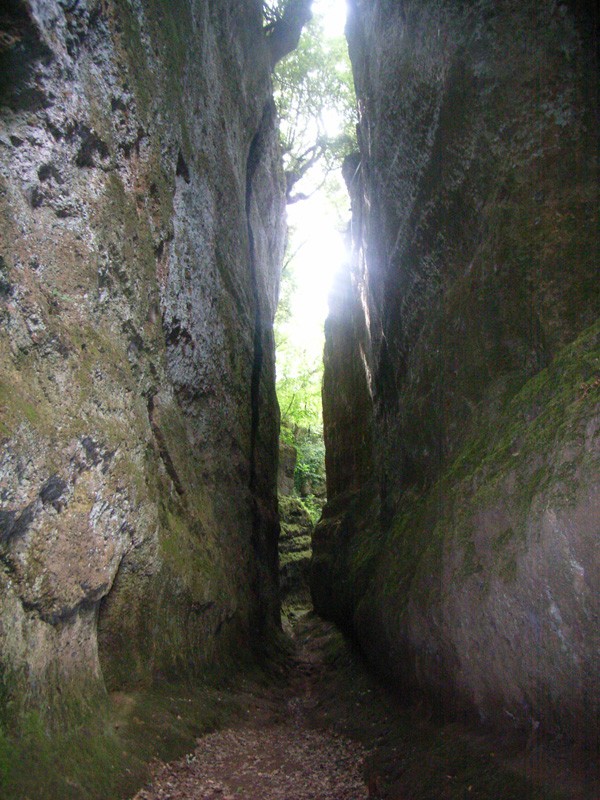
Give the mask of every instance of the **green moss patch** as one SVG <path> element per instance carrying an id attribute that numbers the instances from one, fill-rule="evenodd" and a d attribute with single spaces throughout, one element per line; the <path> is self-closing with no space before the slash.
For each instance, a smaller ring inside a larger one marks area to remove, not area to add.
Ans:
<path id="1" fill-rule="evenodd" d="M 266 682 L 265 674 L 254 664 L 249 671 L 208 674 L 193 684 L 163 682 L 146 691 L 116 692 L 110 695 L 106 703 L 84 719 L 79 719 L 61 733 L 50 733 L 39 713 L 30 711 L 19 720 L 19 735 L 9 735 L 4 727 L 0 726 L 0 794 L 4 800 L 21 800 L 28 797 L 40 800 L 116 800 L 133 795 L 150 777 L 151 762 L 156 759 L 172 760 L 192 751 L 196 737 L 223 727 L 245 709 L 249 696 Z"/>
<path id="2" fill-rule="evenodd" d="M 598 450 L 585 441 L 600 400 L 600 324 L 595 324 L 559 353 L 551 364 L 520 387 L 506 380 L 492 404 L 483 404 L 458 456 L 445 468 L 436 484 L 425 491 L 406 491 L 391 525 L 382 526 L 376 506 L 363 497 L 347 498 L 338 510 L 331 505 L 317 531 L 313 573 L 320 610 L 348 626 L 349 619 L 370 647 L 389 648 L 407 633 L 403 618 L 411 603 L 433 615 L 442 602 L 442 591 L 454 591 L 450 586 L 442 586 L 443 568 L 453 563 L 455 588 L 476 577 L 478 591 L 489 592 L 495 577 L 510 585 L 518 578 L 520 561 L 529 543 L 540 497 L 557 509 L 570 507 L 600 468 Z"/>
<path id="3" fill-rule="evenodd" d="M 40 715 L 32 712 L 22 720 L 19 736 L 12 739 L 4 738 L 4 746 L 9 766 L 4 772 L 2 787 L 7 800 L 32 796 L 43 800 L 57 797 L 75 800 L 82 798 L 96 800 L 122 797 L 122 787 L 134 790 L 147 772 L 144 760 L 160 753 L 166 740 L 181 739 L 185 725 L 173 715 L 170 727 L 166 708 L 162 709 L 162 725 L 157 724 L 158 711 L 153 714 L 136 699 L 132 704 L 137 722 L 120 720 L 120 714 L 113 712 L 117 722 L 109 715 L 99 714 L 99 718 L 89 719 L 63 734 L 49 734 Z M 136 724 L 144 734 L 136 737 Z M 189 747 L 193 737 L 188 733 Z M 158 702 L 152 704 L 157 709 Z"/>
<path id="4" fill-rule="evenodd" d="M 280 566 L 283 567 L 288 564 L 293 563 L 305 561 L 307 562 L 310 561 L 311 555 L 311 549 L 301 550 L 302 551 L 284 553 L 280 555 Z"/>

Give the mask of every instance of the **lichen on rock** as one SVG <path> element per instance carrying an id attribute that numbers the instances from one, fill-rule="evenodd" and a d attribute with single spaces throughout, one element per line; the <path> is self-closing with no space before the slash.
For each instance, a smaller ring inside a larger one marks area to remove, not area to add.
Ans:
<path id="1" fill-rule="evenodd" d="M 69 693 L 95 704 L 110 689 L 193 675 L 226 654 L 259 646 L 263 632 L 277 625 L 276 508 L 277 417 L 272 326 L 285 233 L 283 180 L 275 120 L 264 113 L 272 104 L 270 55 L 262 25 L 260 3 L 134 0 L 37 3 L 10 3 L 2 13 L 0 127 L 0 437 L 0 567 L 0 672 L 10 676 L 10 709 L 16 721 L 20 709 L 40 708 L 50 724 Z"/>

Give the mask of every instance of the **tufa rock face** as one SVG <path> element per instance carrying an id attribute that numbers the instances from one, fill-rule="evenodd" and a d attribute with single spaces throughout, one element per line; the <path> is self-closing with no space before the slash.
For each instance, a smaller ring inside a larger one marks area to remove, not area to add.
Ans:
<path id="1" fill-rule="evenodd" d="M 313 542 L 312 591 L 317 610 L 354 631 L 371 660 L 405 687 L 428 691 L 447 707 L 469 709 L 495 724 L 591 741 L 597 735 L 599 686 L 600 558 L 598 472 L 600 466 L 597 103 L 596 10 L 588 3 L 459 3 L 352 1 L 348 34 L 358 95 L 360 155 L 345 166 L 353 200 L 353 261 L 333 296 L 327 332 L 324 402 L 329 501 Z"/>
<path id="2" fill-rule="evenodd" d="M 273 319 L 284 238 L 284 192 L 271 94 L 269 49 L 262 32 L 261 2 L 185 0 L 168 4 L 154 0 L 61 2 L 5 3 L 0 46 L 0 412 L 0 672 L 13 701 L 39 703 L 81 692 L 194 671 L 235 647 L 245 648 L 278 621 L 276 472 L 278 415 L 274 390 Z"/>
<path id="3" fill-rule="evenodd" d="M 308 512 L 300 497 L 288 495 L 279 495 L 279 508 L 281 523 L 281 533 L 279 546 L 280 560 L 280 592 L 283 609 L 290 606 L 310 606 L 310 598 L 308 582 L 311 554 L 311 536 L 314 525 Z"/>
<path id="4" fill-rule="evenodd" d="M 281 495 L 291 495 L 294 491 L 294 479 L 297 457 L 296 450 L 294 446 L 285 442 L 280 439 L 279 448 L 278 475 L 278 493 Z"/>

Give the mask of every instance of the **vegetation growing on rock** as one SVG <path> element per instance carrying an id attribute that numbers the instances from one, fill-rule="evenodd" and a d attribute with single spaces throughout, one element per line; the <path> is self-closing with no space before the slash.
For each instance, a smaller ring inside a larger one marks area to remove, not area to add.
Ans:
<path id="1" fill-rule="evenodd" d="M 340 282 L 327 326 L 324 391 L 328 502 L 314 536 L 312 591 L 317 609 L 352 630 L 373 663 L 409 689 L 422 688 L 445 707 L 474 709 L 486 722 L 591 745 L 597 735 L 598 631 L 590 622 L 598 610 L 598 345 L 597 126 L 597 96 L 588 90 L 597 77 L 597 58 L 588 33 L 598 22 L 589 7 L 548 4 L 449 6 L 435 2 L 392 4 L 377 1 L 352 4 L 348 32 L 359 103 L 359 156 L 346 164 L 353 201 L 354 262 Z"/>
<path id="2" fill-rule="evenodd" d="M 46 776 L 55 796 L 90 796 L 93 761 L 105 769 L 119 740 L 104 730 L 109 692 L 201 678 L 216 662 L 229 669 L 231 652 L 249 659 L 274 635 L 279 616 L 276 568 L 276 477 L 277 425 L 272 328 L 285 234 L 285 192 L 272 99 L 271 58 L 259 3 L 221 2 L 218 13 L 199 0 L 166 3 L 151 0 L 84 3 L 10 3 L 1 13 L 0 180 L 0 505 L 0 670 L 5 688 L 0 697 L 3 754 L 0 758 L 6 786 L 23 786 L 27 746 L 61 770 L 61 751 L 74 760 L 66 777 L 82 784 L 65 789 L 63 777 Z M 79 762 L 74 742 L 89 733 L 99 752 L 82 747 Z M 79 776 L 84 757 L 90 759 L 90 783 Z"/>

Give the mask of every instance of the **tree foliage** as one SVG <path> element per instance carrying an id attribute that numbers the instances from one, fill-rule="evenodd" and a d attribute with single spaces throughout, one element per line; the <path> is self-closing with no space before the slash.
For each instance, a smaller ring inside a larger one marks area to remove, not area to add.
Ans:
<path id="1" fill-rule="evenodd" d="M 281 439 L 296 448 L 295 491 L 309 503 L 312 515 L 317 517 L 323 502 L 319 497 L 324 493 L 325 470 L 321 391 L 323 372 L 323 364 L 321 355 L 312 351 L 290 334 L 288 325 L 292 315 L 292 298 L 296 284 L 294 252 L 287 257 L 282 277 L 279 303 L 275 323 L 277 362 L 277 393 L 281 414 Z"/>
<path id="2" fill-rule="evenodd" d="M 321 356 L 312 352 L 289 333 L 289 324 L 292 314 L 292 298 L 296 285 L 294 254 L 290 254 L 282 273 L 279 303 L 275 319 L 275 336 L 277 359 L 277 391 L 281 414 L 282 427 L 292 430 L 296 428 L 315 429 L 322 428 L 321 386 L 323 371 L 323 365 Z"/>
<path id="3" fill-rule="evenodd" d="M 323 22 L 317 10 L 312 19 L 304 28 L 297 47 L 278 63 L 274 72 L 274 92 L 280 120 L 280 133 L 287 183 L 288 203 L 304 199 L 322 186 L 333 207 L 340 203 L 347 207 L 347 194 L 340 201 L 341 164 L 346 155 L 355 150 L 356 126 L 355 97 L 346 41 L 343 37 L 325 37 Z M 324 500 L 325 473 L 321 389 L 323 372 L 322 349 L 308 346 L 306 337 L 298 339 L 298 322 L 290 324 L 293 311 L 292 297 L 296 286 L 296 274 L 300 260 L 295 257 L 299 248 L 297 235 L 291 235 L 282 276 L 279 305 L 275 323 L 277 354 L 277 391 L 281 412 L 281 438 L 296 448 L 297 457 L 295 478 L 296 490 L 310 505 L 317 516 Z M 269 0 L 263 4 L 266 33 L 270 35 L 281 25 L 294 0 Z"/>
<path id="4" fill-rule="evenodd" d="M 274 74 L 275 97 L 280 119 L 281 140 L 287 181 L 288 200 L 293 202 L 304 197 L 304 193 L 294 194 L 294 186 L 311 172 L 318 173 L 322 179 L 331 170 L 339 167 L 344 157 L 355 149 L 356 131 L 356 102 L 346 42 L 343 37 L 330 38 L 325 36 L 322 21 L 316 12 L 310 22 L 305 26 L 296 49 L 278 64 Z M 282 0 L 272 0 L 266 19 L 275 18 L 283 13 L 286 3 Z"/>
<path id="5" fill-rule="evenodd" d="M 263 5 L 263 14 L 266 28 L 268 32 L 278 22 L 282 20 L 284 11 L 287 4 L 287 0 L 264 0 Z"/>

